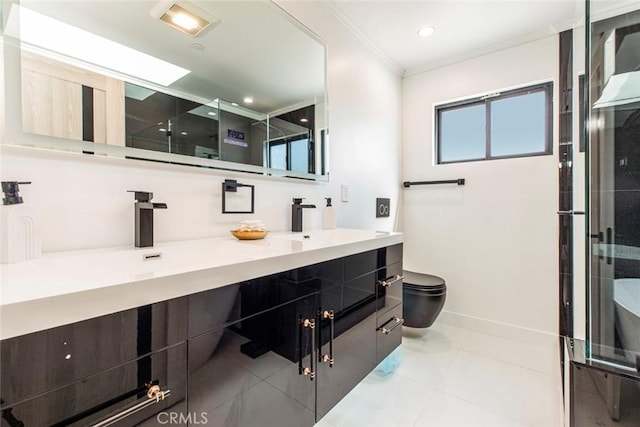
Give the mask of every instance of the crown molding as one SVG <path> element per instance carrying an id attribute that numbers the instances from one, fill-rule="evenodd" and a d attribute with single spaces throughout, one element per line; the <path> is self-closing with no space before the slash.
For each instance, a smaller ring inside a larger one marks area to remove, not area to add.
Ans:
<path id="1" fill-rule="evenodd" d="M 320 0 L 319 3 L 337 20 L 361 42 L 382 62 L 398 75 L 398 76 L 403 77 L 406 71 L 401 67 L 392 59 L 356 25 L 336 6 L 334 0 Z"/>
<path id="2" fill-rule="evenodd" d="M 451 65 L 504 50 L 521 45 L 557 35 L 558 33 L 557 29 L 550 25 L 544 29 L 529 33 L 523 36 L 518 37 L 503 41 L 486 45 L 472 51 L 452 56 L 407 69 L 404 74 L 405 78 Z"/>

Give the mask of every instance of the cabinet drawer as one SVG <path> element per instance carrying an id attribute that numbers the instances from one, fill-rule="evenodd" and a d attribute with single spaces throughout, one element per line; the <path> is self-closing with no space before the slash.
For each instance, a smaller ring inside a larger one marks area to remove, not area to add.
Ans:
<path id="1" fill-rule="evenodd" d="M 283 276 L 287 279 L 294 281 L 304 281 L 312 278 L 320 280 L 323 286 L 330 286 L 341 283 L 343 278 L 343 274 L 344 258 L 339 258 L 337 259 L 331 260 L 307 266 L 305 266 L 283 273 Z"/>
<path id="2" fill-rule="evenodd" d="M 348 281 L 359 276 L 366 274 L 389 265 L 402 262 L 403 250 L 403 243 L 391 246 L 382 248 L 353 255 L 344 258 L 344 281 Z"/>
<path id="3" fill-rule="evenodd" d="M 402 303 L 390 309 L 383 317 L 378 317 L 376 354 L 377 363 L 380 362 L 396 348 L 401 344 L 402 338 L 402 325 L 403 321 L 402 316 Z"/>
<path id="4" fill-rule="evenodd" d="M 378 267 L 381 267 L 397 263 L 402 262 L 403 252 L 403 244 L 398 244 L 380 249 L 378 251 Z"/>
<path id="5" fill-rule="evenodd" d="M 320 347 L 325 346 L 330 343 L 332 334 L 336 342 L 343 340 L 342 335 L 360 336 L 358 344 L 353 340 L 346 339 L 349 343 L 355 345 L 363 352 L 359 359 L 365 364 L 366 358 L 365 354 L 373 354 L 369 359 L 374 358 L 375 336 L 374 332 L 376 324 L 375 274 L 371 273 L 351 281 L 335 289 L 342 294 L 342 304 L 330 304 L 337 299 L 328 300 L 322 293 L 320 310 L 319 331 Z M 333 320 L 323 315 L 325 310 L 333 312 Z M 369 332 L 362 332 L 354 333 L 354 329 Z M 370 340 L 362 339 L 367 334 Z"/>
<path id="6" fill-rule="evenodd" d="M 224 327 L 234 322 L 263 312 L 306 296 L 319 292 L 323 286 L 329 288 L 332 283 L 326 277 L 327 270 L 319 266 L 313 268 L 307 267 L 250 280 L 195 294 L 189 295 L 189 326 L 188 337 L 194 337 L 218 328 Z"/>
<path id="7" fill-rule="evenodd" d="M 345 314 L 356 311 L 360 311 L 363 306 L 371 306 L 372 312 L 375 311 L 376 303 L 376 272 L 372 272 L 368 274 L 344 283 L 342 290 L 342 306 L 337 311 Z"/>
<path id="8" fill-rule="evenodd" d="M 139 405 L 144 407 L 114 425 L 131 426 L 149 419 L 148 425 L 160 425 L 155 418 L 155 414 L 162 412 L 186 412 L 185 396 L 186 392 L 186 343 L 182 343 L 109 370 L 101 372 L 55 390 L 16 404 L 2 406 L 3 422 L 8 420 L 7 415 L 29 427 L 38 426 L 83 426 L 92 425 L 118 414 L 127 409 Z M 157 384 L 162 392 L 171 391 L 161 400 L 147 397 L 148 383 Z M 15 423 L 7 425 L 20 425 Z"/>
<path id="9" fill-rule="evenodd" d="M 403 294 L 402 263 L 400 262 L 385 267 L 377 271 L 376 290 L 379 316 L 383 315 L 392 308 L 401 303 Z"/>
<path id="10" fill-rule="evenodd" d="M 244 283 L 230 285 L 203 292 L 192 294 L 188 296 L 188 337 L 190 338 L 214 329 L 222 325 L 232 322 L 240 316 L 241 305 L 241 289 L 249 289 L 250 282 L 242 282 Z M 260 282 L 256 282 L 253 291 L 256 301 L 261 302 L 268 294 L 269 288 Z"/>
<path id="11" fill-rule="evenodd" d="M 348 256 L 344 258 L 344 282 L 348 281 L 365 274 L 375 271 L 378 268 L 383 266 L 378 264 L 378 250 L 374 250 Z"/>
<path id="12" fill-rule="evenodd" d="M 36 395 L 71 383 L 88 376 L 112 367 L 120 365 L 154 351 L 186 340 L 186 298 L 179 298 L 112 314 L 4 340 L 0 344 L 0 394 L 4 403 L 8 405 L 24 400 Z"/>

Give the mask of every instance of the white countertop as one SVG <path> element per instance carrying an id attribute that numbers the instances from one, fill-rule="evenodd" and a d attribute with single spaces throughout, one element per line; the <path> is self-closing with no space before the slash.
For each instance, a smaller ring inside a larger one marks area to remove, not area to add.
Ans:
<path id="1" fill-rule="evenodd" d="M 263 240 L 239 241 L 232 236 L 173 242 L 159 243 L 151 248 L 111 248 L 47 254 L 34 261 L 0 265 L 0 340 L 54 327 L 227 285 L 241 281 L 403 242 L 403 234 L 349 229 L 317 230 L 302 233 L 272 232 Z M 145 261 L 144 256 L 161 254 L 160 258 Z"/>

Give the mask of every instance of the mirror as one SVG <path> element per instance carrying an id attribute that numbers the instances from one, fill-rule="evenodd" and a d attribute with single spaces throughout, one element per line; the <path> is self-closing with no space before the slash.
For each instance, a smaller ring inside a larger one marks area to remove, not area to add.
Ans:
<path id="1" fill-rule="evenodd" d="M 5 122 L 9 144 L 26 145 L 96 154 L 325 181 L 328 174 L 326 162 L 327 137 L 325 70 L 325 45 L 271 1 L 178 0 L 174 1 L 109 1 L 21 0 L 6 3 L 3 8 L 6 103 L 12 106 L 18 98 L 22 107 L 14 117 L 7 107 Z M 198 32 L 195 36 L 175 27 L 181 20 Z M 195 18 L 184 15 L 184 11 L 195 13 Z"/>

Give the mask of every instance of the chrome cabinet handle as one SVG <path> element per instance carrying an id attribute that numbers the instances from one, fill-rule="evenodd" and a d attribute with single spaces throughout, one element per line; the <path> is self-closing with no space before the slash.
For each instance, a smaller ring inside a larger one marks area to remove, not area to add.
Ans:
<path id="1" fill-rule="evenodd" d="M 334 325 L 334 310 L 325 310 L 321 316 L 325 319 L 330 319 L 330 334 L 329 349 L 329 353 L 322 356 L 320 360 L 325 363 L 329 363 L 330 367 L 333 367 L 334 363 L 333 348 L 333 344 L 335 332 Z"/>
<path id="2" fill-rule="evenodd" d="M 112 416 L 92 425 L 92 427 L 106 427 L 121 421 L 130 416 L 152 405 L 156 404 L 170 396 L 171 392 L 169 389 L 162 391 L 159 386 L 155 385 L 149 387 L 146 399 Z"/>
<path id="3" fill-rule="evenodd" d="M 387 335 L 389 334 L 404 323 L 404 319 L 393 316 L 395 317 L 392 318 L 379 328 L 379 331 Z M 388 323 L 393 323 L 393 325 L 391 328 L 387 328 Z"/>
<path id="4" fill-rule="evenodd" d="M 313 332 L 315 328 L 315 323 L 316 323 L 314 319 L 303 319 L 300 316 L 299 333 L 300 338 L 299 343 L 299 375 L 309 376 L 312 382 L 315 377 L 315 372 L 314 368 L 316 348 L 315 341 L 316 341 Z M 302 367 L 302 361 L 304 355 L 302 351 L 302 339 L 303 335 L 302 330 L 304 328 L 309 328 L 309 338 L 311 350 L 310 355 L 310 367 Z"/>
<path id="5" fill-rule="evenodd" d="M 380 280 L 379 279 L 378 284 L 384 287 L 387 287 L 404 279 L 406 277 L 403 275 L 394 275 L 396 276 L 391 276 L 384 279 L 385 280 Z"/>

